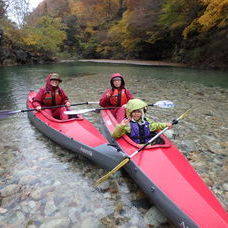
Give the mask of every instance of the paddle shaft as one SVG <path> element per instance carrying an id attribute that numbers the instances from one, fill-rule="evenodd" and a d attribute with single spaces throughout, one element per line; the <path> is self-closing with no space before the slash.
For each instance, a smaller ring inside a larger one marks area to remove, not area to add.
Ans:
<path id="1" fill-rule="evenodd" d="M 94 186 L 96 187 L 101 183 L 108 179 L 112 174 L 116 172 L 130 161 L 132 157 L 133 157 L 145 148 L 145 147 L 151 143 L 162 134 L 168 129 L 170 128 L 168 127 L 166 127 L 155 136 L 152 138 L 145 144 L 137 150 L 132 154 L 126 158 L 115 167 L 109 172 L 105 175 L 97 180 Z M 178 122 L 176 121 L 175 121 L 176 123 Z"/>
<path id="2" fill-rule="evenodd" d="M 87 109 L 75 110 L 65 111 L 64 113 L 68 115 L 75 115 L 82 114 L 90 112 L 98 112 L 102 110 L 110 110 L 120 108 L 118 107 L 108 107 L 106 108 L 97 108 Z"/>
<path id="3" fill-rule="evenodd" d="M 53 109 L 63 107 L 68 107 L 65 105 L 56 105 L 58 106 L 43 107 L 42 106 L 41 110 L 48 109 Z M 97 102 L 83 102 L 81 103 L 72 104 L 69 106 L 74 106 L 88 104 L 97 104 Z M 25 112 L 34 111 L 37 109 L 33 108 L 35 109 L 30 109 L 20 110 L 20 112 Z"/>
<path id="4" fill-rule="evenodd" d="M 133 157 L 141 151 L 149 144 L 152 142 L 168 129 L 168 127 L 167 127 L 161 131 L 155 136 L 149 140 L 146 144 L 141 147 L 132 154 L 126 158 L 116 166 L 109 172 L 105 175 L 97 180 L 94 186 L 96 187 L 101 183 L 108 179 L 109 177 L 120 169 L 130 161 L 132 157 Z"/>
<path id="5" fill-rule="evenodd" d="M 97 180 L 95 184 L 96 187 L 101 183 L 108 179 L 110 176 L 116 172 L 130 161 L 132 157 L 133 157 L 141 151 L 149 144 L 152 142 L 158 137 L 162 134 L 167 130 L 170 128 L 168 127 L 166 127 L 155 136 L 152 138 L 144 145 L 139 149 L 129 156 L 122 161 L 110 171 L 105 175 Z M 191 109 L 191 108 L 186 111 L 180 116 L 172 121 L 172 125 L 177 124 L 179 120 L 185 117 Z"/>
<path id="6" fill-rule="evenodd" d="M 167 130 L 170 128 L 168 127 L 164 128 L 163 130 L 158 133 L 153 137 L 145 144 L 139 149 L 129 156 L 129 158 L 132 158 L 133 157 L 142 150 L 148 145 L 154 141 L 156 139 Z M 175 119 L 172 121 L 172 125 L 177 124 L 180 119 L 184 117 L 183 113 L 181 116 L 176 119 Z"/>
<path id="7" fill-rule="evenodd" d="M 168 127 L 165 128 L 153 137 L 145 144 L 141 147 L 139 148 L 141 149 L 139 149 L 129 156 L 129 158 L 132 158 L 133 157 L 141 151 L 147 146 L 151 143 L 156 139 L 167 130 L 170 128 Z"/>
<path id="8" fill-rule="evenodd" d="M 17 110 L 13 111 L 9 110 L 4 110 L 0 111 L 0 119 L 6 118 L 10 116 L 21 112 L 23 113 L 25 112 L 36 111 L 36 110 L 34 107 L 33 109 Z M 41 110 L 48 109 L 53 109 L 63 107 L 68 107 L 65 105 L 55 105 L 57 106 L 43 107 L 42 106 Z M 98 102 L 83 102 L 81 103 L 71 104 L 71 106 L 74 106 L 88 104 L 98 104 Z"/>

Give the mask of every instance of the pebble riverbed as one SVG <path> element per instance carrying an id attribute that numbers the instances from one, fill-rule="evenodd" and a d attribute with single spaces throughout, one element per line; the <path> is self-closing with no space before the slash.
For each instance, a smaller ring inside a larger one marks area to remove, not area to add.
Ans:
<path id="1" fill-rule="evenodd" d="M 0 151 L 0 228 L 12 227 L 41 228 L 73 227 L 78 228 L 136 228 L 159 227 L 173 227 L 148 199 L 144 193 L 137 187 L 124 171 L 118 172 L 106 182 L 100 186 L 99 190 L 94 189 L 92 183 L 107 172 L 96 166 L 86 159 L 60 147 L 38 132 L 29 122 L 25 114 L 20 114 L 0 121 L 0 132 L 1 136 Z M 163 109 L 155 107 L 149 109 L 147 115 L 157 120 L 169 121 L 178 116 L 191 107 L 190 114 L 166 134 L 185 156 L 228 212 L 228 88 L 208 87 L 201 84 L 156 79 L 146 76 L 141 78 L 137 75 L 126 75 L 126 83 L 136 97 L 142 98 L 149 103 L 167 99 L 172 101 L 177 105 L 173 109 Z M 88 74 L 77 78 L 71 77 L 65 78 L 63 86 L 72 101 L 89 101 L 96 100 L 108 85 L 107 75 L 100 74 L 96 75 Z M 99 114 L 90 113 L 85 116 L 100 128 L 98 122 Z M 79 89 L 69 91 L 72 85 Z"/>

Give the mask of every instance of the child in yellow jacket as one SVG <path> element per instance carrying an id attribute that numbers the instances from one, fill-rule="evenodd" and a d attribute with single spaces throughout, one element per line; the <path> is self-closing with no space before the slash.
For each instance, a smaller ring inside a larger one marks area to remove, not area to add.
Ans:
<path id="1" fill-rule="evenodd" d="M 147 104 L 143 101 L 139 99 L 133 99 L 129 100 L 126 106 L 126 110 L 127 118 L 121 121 L 121 123 L 117 125 L 112 135 L 115 139 L 119 138 L 125 134 L 127 134 L 135 143 L 140 144 L 144 144 L 148 142 L 153 136 L 153 133 L 156 131 L 161 130 L 167 127 L 171 128 L 172 124 L 173 123 L 167 123 L 155 122 L 147 118 L 145 118 L 145 110 L 147 106 Z"/>

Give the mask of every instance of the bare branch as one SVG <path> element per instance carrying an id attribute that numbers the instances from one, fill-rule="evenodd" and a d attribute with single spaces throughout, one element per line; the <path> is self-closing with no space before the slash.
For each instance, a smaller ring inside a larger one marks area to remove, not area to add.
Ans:
<path id="1" fill-rule="evenodd" d="M 24 27 L 22 26 L 26 23 L 25 20 L 29 13 L 29 0 L 7 0 L 8 2 L 8 15 L 17 23 L 19 27 Z"/>

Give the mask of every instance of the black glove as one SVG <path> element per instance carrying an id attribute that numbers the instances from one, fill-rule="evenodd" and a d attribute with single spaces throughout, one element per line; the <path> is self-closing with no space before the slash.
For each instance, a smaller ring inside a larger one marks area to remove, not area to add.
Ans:
<path id="1" fill-rule="evenodd" d="M 172 125 L 174 125 L 178 123 L 178 121 L 179 120 L 175 119 L 173 120 L 172 121 Z"/>

